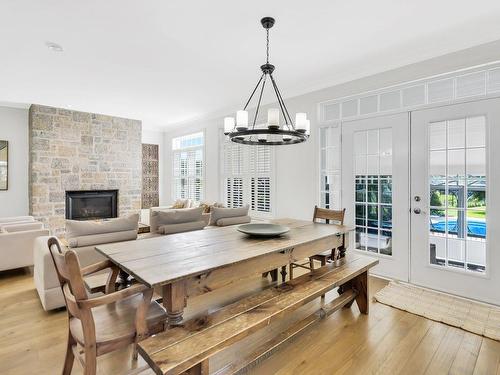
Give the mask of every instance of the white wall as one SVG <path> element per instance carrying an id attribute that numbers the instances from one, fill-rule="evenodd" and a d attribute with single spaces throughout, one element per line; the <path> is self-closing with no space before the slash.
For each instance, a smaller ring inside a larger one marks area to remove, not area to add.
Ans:
<path id="1" fill-rule="evenodd" d="M 27 215 L 29 211 L 28 196 L 28 173 L 29 153 L 28 130 L 28 109 L 20 108 L 15 108 L 0 106 L 0 139 L 9 141 L 8 191 L 0 191 L 0 217 L 10 216 Z"/>
<path id="2" fill-rule="evenodd" d="M 276 159 L 276 217 L 290 217 L 311 220 L 314 205 L 319 203 L 319 135 L 317 113 L 318 103 L 385 87 L 494 61 L 500 60 L 500 41 L 497 41 L 382 73 L 292 98 L 286 98 L 286 104 L 291 113 L 306 112 L 311 122 L 311 138 L 303 144 L 286 146 L 277 146 Z M 171 175 L 171 139 L 176 136 L 202 130 L 205 131 L 205 163 L 206 167 L 205 184 L 205 199 L 210 200 L 219 200 L 219 147 L 218 136 L 223 124 L 223 116 L 181 124 L 182 128 L 165 133 L 164 141 L 165 149 L 165 173 L 168 180 Z M 171 186 L 168 181 L 165 185 L 165 198 L 171 201 Z M 260 112 L 266 114 L 267 110 L 265 106 Z M 252 74 L 252 72 L 242 72 L 242 74 Z"/>

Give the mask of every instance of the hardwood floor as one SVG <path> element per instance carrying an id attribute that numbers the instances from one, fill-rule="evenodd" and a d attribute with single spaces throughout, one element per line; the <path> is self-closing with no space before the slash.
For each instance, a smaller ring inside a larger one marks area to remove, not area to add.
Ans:
<path id="1" fill-rule="evenodd" d="M 312 327 L 259 363 L 248 370 L 249 374 L 435 374 L 500 374 L 500 343 L 471 333 L 398 310 L 372 301 L 369 316 L 361 315 L 355 303 L 351 309 L 343 309 Z M 31 276 L 23 270 L 0 273 L 0 374 L 60 374 L 66 344 L 67 322 L 66 312 L 62 310 L 47 313 L 41 307 Z M 257 344 L 283 330 L 285 326 L 316 309 L 319 304 L 312 304 L 297 311 L 294 317 L 273 325 L 230 348 L 210 362 L 211 369 L 221 368 L 235 356 L 255 348 Z M 260 279 L 253 279 L 237 288 L 232 288 L 197 298 L 186 312 L 186 319 L 197 314 L 215 301 L 221 304 L 237 299 L 242 293 L 262 286 L 266 282 Z M 121 374 L 131 368 L 131 349 L 103 356 L 98 359 L 99 374 Z M 370 278 L 370 290 L 373 294 L 387 283 L 383 279 Z M 79 365 L 75 363 L 73 374 L 82 374 Z M 145 363 L 140 360 L 136 366 L 141 366 Z M 153 373 L 147 370 L 144 375 Z"/>

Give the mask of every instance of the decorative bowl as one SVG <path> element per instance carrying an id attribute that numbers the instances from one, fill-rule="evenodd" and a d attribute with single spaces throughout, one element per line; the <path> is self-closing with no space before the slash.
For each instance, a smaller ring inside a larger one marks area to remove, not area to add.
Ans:
<path id="1" fill-rule="evenodd" d="M 282 225 L 266 223 L 256 223 L 252 224 L 244 224 L 237 227 L 237 230 L 241 232 L 250 236 L 261 237 L 276 237 L 288 232 L 291 229 Z"/>

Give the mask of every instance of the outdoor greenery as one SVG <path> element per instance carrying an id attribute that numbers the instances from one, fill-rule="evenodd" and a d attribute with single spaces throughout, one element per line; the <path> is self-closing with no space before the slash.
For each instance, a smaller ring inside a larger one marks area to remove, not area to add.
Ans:
<path id="1" fill-rule="evenodd" d="M 486 218 L 486 210 L 485 191 L 472 191 L 468 192 L 467 203 L 468 213 L 468 217 L 481 218 Z M 446 199 L 448 199 L 448 207 L 458 207 L 458 198 L 455 194 L 449 193 L 447 197 L 443 191 L 435 190 L 431 192 L 430 203 L 430 207 L 446 207 Z M 432 216 L 445 216 L 445 210 L 441 209 L 431 208 L 430 212 Z M 448 208 L 448 215 L 451 217 L 457 216 L 457 210 L 452 208 Z"/>

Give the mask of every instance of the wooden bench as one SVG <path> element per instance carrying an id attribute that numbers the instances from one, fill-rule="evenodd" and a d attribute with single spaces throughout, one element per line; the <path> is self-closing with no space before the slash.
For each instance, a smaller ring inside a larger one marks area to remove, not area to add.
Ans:
<path id="1" fill-rule="evenodd" d="M 244 338 L 337 287 L 342 286 L 342 294 L 320 308 L 317 312 L 297 323 L 276 338 L 260 346 L 258 350 L 245 358 L 240 358 L 224 369 L 224 373 L 233 373 L 245 367 L 306 328 L 344 306 L 349 307 L 355 300 L 362 313 L 367 314 L 369 309 L 368 294 L 368 270 L 379 262 L 375 259 L 363 256 L 351 255 L 347 257 L 277 286 L 269 288 L 231 304 L 207 316 L 186 322 L 182 325 L 168 330 L 139 343 L 139 352 L 157 374 L 173 375 L 188 372 L 188 374 L 208 374 L 208 359 L 230 345 Z"/>

